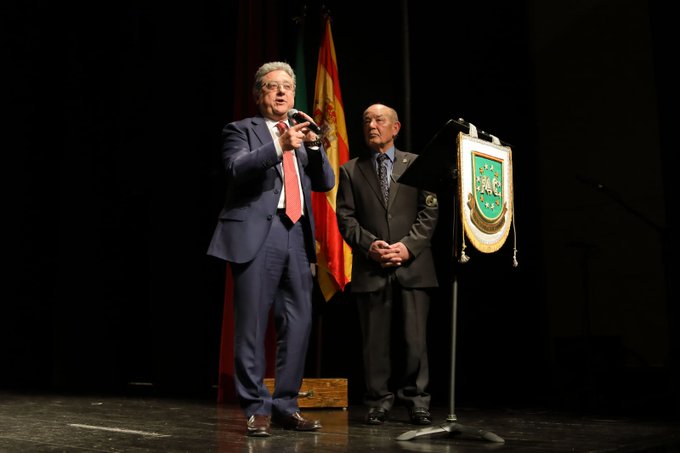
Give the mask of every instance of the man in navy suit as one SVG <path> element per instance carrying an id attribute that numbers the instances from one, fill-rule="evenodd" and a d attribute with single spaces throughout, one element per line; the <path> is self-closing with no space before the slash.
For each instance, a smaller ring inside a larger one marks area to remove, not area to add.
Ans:
<path id="1" fill-rule="evenodd" d="M 223 130 L 222 155 L 227 177 L 226 197 L 207 254 L 227 261 L 231 267 L 233 282 L 235 338 L 235 376 L 237 396 L 247 418 L 247 436 L 270 436 L 272 421 L 286 429 L 309 431 L 321 428 L 319 421 L 306 419 L 300 414 L 298 395 L 302 382 L 312 320 L 312 300 L 313 278 L 310 265 L 316 261 L 311 191 L 327 192 L 335 186 L 335 175 L 318 136 L 309 129 L 311 118 L 304 114 L 309 121 L 291 125 L 287 113 L 293 108 L 296 78 L 293 69 L 285 62 L 268 62 L 256 70 L 253 93 L 260 115 L 227 124 Z M 266 367 L 265 340 L 269 314 L 273 310 L 277 336 L 275 389 L 271 394 L 263 382 Z M 292 167 L 297 174 L 299 195 L 285 192 L 283 162 L 285 152 L 294 155 Z M 286 208 L 294 197 L 302 204 L 302 217 L 286 215 Z M 276 124 L 283 121 L 286 125 L 282 129 Z"/>
<path id="2" fill-rule="evenodd" d="M 408 408 L 411 422 L 420 425 L 431 424 L 430 396 L 427 392 L 429 377 L 426 335 L 431 290 L 438 285 L 431 247 L 431 239 L 438 220 L 437 198 L 434 193 L 398 183 L 398 179 L 418 156 L 396 149 L 394 142 L 401 128 L 396 110 L 381 104 L 368 106 L 363 115 L 363 130 L 368 152 L 345 163 L 340 169 L 336 208 L 339 231 L 353 252 L 351 291 L 356 297 L 363 342 L 363 358 L 366 388 L 364 400 L 369 409 L 366 418 L 367 424 L 376 425 L 384 423 L 396 399 Z M 390 349 L 392 334 L 400 334 L 399 339 L 406 346 L 395 351 Z M 401 354 L 404 369 L 398 374 L 392 359 L 395 353 Z M 384 176 L 384 188 L 379 181 Z"/>

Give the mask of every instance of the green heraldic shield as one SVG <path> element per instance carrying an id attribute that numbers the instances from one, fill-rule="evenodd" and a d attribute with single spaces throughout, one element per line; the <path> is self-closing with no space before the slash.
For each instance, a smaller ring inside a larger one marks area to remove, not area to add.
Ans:
<path id="1" fill-rule="evenodd" d="M 499 143 L 485 141 L 470 135 L 458 133 L 458 170 L 460 215 L 465 235 L 476 249 L 485 253 L 492 253 L 500 249 L 507 239 L 513 220 L 512 151 Z M 465 246 L 463 237 L 463 251 Z"/>

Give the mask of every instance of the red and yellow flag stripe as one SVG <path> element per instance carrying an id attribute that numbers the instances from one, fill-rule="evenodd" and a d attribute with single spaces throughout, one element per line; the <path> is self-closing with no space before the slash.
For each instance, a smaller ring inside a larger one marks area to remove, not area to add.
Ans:
<path id="1" fill-rule="evenodd" d="M 321 127 L 325 150 L 336 174 L 336 183 L 333 189 L 326 193 L 313 193 L 312 200 L 316 225 L 316 240 L 319 270 L 317 279 L 326 302 L 339 290 L 343 290 L 351 278 L 351 250 L 343 240 L 338 229 L 336 215 L 336 197 L 340 166 L 349 159 L 349 151 L 344 109 L 341 94 L 335 49 L 332 35 L 330 18 L 326 17 L 324 35 L 320 46 L 315 87 L 313 116 L 316 123 Z"/>

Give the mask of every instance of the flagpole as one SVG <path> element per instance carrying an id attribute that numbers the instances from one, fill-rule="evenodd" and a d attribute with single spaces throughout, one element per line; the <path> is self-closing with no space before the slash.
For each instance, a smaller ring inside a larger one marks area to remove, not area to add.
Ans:
<path id="1" fill-rule="evenodd" d="M 409 29 L 408 0 L 401 0 L 402 18 L 402 63 L 404 103 L 402 113 L 404 124 L 411 125 L 411 83 L 410 62 Z M 403 129 L 404 131 L 404 149 L 411 151 L 412 140 L 411 127 L 407 127 Z"/>

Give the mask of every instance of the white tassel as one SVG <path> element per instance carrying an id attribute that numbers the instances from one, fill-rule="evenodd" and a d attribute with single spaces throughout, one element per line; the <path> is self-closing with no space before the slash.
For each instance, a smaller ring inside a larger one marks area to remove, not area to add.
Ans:
<path id="1" fill-rule="evenodd" d="M 466 263 L 470 260 L 470 256 L 469 258 L 465 253 L 463 249 L 461 252 L 461 256 L 459 260 L 459 263 Z"/>
<path id="2" fill-rule="evenodd" d="M 517 252 L 517 248 L 516 229 L 514 211 L 514 202 L 513 204 L 513 219 L 512 223 L 513 233 L 513 239 L 514 243 L 513 250 L 513 267 L 518 267 Z"/>
<path id="3" fill-rule="evenodd" d="M 465 234 L 463 231 L 462 237 L 461 256 L 459 260 L 459 263 L 466 263 L 468 262 L 470 258 L 465 254 L 466 245 L 465 240 Z M 464 230 L 464 223 L 461 219 L 461 226 Z M 470 123 L 470 128 L 474 128 L 475 127 L 471 124 Z M 476 134 L 476 130 L 475 128 L 475 132 Z"/>

